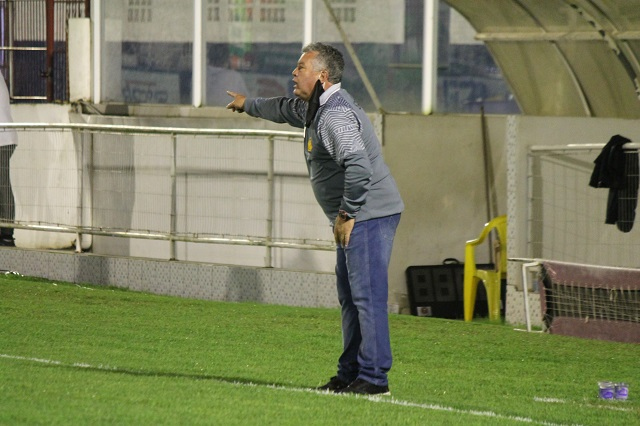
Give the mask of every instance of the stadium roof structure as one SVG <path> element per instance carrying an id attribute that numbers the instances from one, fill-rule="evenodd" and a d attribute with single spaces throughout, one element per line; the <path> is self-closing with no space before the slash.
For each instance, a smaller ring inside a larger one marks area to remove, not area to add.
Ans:
<path id="1" fill-rule="evenodd" d="M 477 32 L 476 38 L 486 44 L 510 86 L 523 113 L 529 115 L 640 118 L 640 0 L 445 0 L 448 4 L 465 17 Z"/>

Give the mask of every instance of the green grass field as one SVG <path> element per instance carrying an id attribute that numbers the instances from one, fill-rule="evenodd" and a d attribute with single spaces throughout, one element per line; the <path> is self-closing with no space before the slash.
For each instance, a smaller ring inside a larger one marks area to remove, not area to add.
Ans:
<path id="1" fill-rule="evenodd" d="M 391 315 L 390 321 L 395 363 L 390 375 L 391 396 L 367 397 L 321 393 L 311 390 L 333 376 L 340 345 L 339 310 L 201 301 L 160 296 L 101 287 L 84 286 L 4 275 L 0 277 L 0 424 L 5 425 L 153 425 L 232 425 L 236 424 L 323 425 L 333 424 L 440 425 L 580 424 L 589 425 L 640 425 L 640 346 L 518 331 L 504 325 Z M 623 381 L 629 384 L 628 401 L 605 401 L 597 398 L 599 380 Z"/>

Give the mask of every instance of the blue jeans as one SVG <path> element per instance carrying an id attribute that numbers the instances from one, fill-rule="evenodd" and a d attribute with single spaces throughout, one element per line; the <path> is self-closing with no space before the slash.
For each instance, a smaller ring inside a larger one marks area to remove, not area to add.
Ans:
<path id="1" fill-rule="evenodd" d="M 338 377 L 347 383 L 359 378 L 379 386 L 388 386 L 387 373 L 391 369 L 392 359 L 388 321 L 388 268 L 395 232 L 400 219 L 400 214 L 360 222 L 356 221 L 347 247 L 338 246 L 336 270 L 338 296 L 341 307 L 343 344 L 343 352 L 338 361 Z"/>

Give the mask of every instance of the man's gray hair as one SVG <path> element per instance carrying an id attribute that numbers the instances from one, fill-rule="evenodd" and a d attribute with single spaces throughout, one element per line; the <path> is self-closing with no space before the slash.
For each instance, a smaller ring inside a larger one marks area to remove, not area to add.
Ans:
<path id="1" fill-rule="evenodd" d="M 342 54 L 334 47 L 323 43 L 315 42 L 307 45 L 302 49 L 302 53 L 315 52 L 319 53 L 314 60 L 314 64 L 318 71 L 326 69 L 328 73 L 328 81 L 333 84 L 341 82 L 344 66 L 344 59 Z"/>

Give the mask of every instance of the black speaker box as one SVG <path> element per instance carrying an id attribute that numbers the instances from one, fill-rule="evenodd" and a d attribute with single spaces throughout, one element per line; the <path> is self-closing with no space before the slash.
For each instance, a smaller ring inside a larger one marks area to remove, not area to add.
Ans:
<path id="1" fill-rule="evenodd" d="M 406 271 L 408 295 L 412 315 L 454 319 L 464 319 L 464 264 L 455 262 L 438 265 L 418 266 L 410 266 Z M 479 283 L 474 311 L 474 316 L 481 317 L 488 317 L 488 311 L 486 291 L 483 285 Z M 478 269 L 494 269 L 494 264 L 478 264 Z M 504 295 L 502 298 L 504 307 Z"/>

